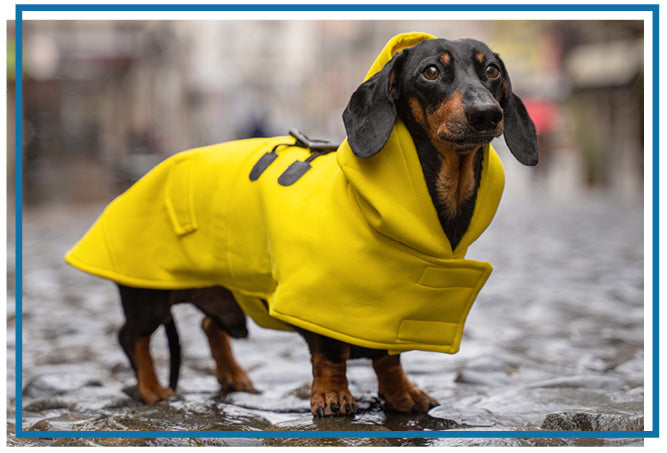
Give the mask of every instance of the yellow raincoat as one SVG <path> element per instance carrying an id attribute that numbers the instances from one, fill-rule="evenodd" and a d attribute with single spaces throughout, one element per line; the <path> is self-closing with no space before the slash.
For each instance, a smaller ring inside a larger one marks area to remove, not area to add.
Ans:
<path id="1" fill-rule="evenodd" d="M 185 151 L 165 160 L 109 205 L 95 224 L 65 256 L 68 263 L 87 272 L 130 286 L 160 289 L 181 289 L 220 285 L 231 289 L 243 310 L 262 327 L 288 329 L 292 325 L 359 346 L 389 350 L 393 353 L 416 349 L 453 353 L 458 350 L 467 313 L 493 268 L 489 263 L 464 259 L 468 246 L 486 229 L 495 214 L 505 181 L 499 157 L 489 145 L 484 148 L 481 182 L 471 223 L 456 249 L 452 250 L 432 204 L 413 141 L 399 118 L 384 149 L 368 159 L 356 158 L 345 140 L 335 152 L 312 159 L 312 168 L 291 185 L 283 186 L 276 181 L 294 161 L 304 161 L 312 152 L 296 146 L 281 146 L 276 149 L 278 157 L 254 182 L 248 177 L 255 163 L 278 144 L 295 143 L 292 137 L 241 140 Z M 398 35 L 387 44 L 366 78 L 383 68 L 394 53 L 431 36 L 419 34 Z"/>

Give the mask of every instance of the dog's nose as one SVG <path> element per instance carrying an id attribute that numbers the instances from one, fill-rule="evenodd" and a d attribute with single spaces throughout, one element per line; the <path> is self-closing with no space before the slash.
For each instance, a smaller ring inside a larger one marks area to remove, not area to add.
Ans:
<path id="1" fill-rule="evenodd" d="M 476 132 L 481 133 L 491 132 L 495 130 L 498 124 L 503 119 L 503 112 L 497 104 L 493 103 L 485 103 L 471 106 L 470 108 L 465 109 L 465 112 L 467 120 L 470 125 Z"/>

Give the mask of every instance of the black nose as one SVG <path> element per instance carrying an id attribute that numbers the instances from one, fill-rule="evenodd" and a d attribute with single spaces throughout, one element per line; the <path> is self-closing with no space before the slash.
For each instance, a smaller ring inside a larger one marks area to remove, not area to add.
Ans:
<path id="1" fill-rule="evenodd" d="M 484 104 L 478 104 L 465 109 L 465 113 L 469 124 L 476 132 L 481 133 L 491 132 L 495 130 L 497 126 L 503 117 L 503 113 L 501 109 L 497 104 L 486 103 Z"/>

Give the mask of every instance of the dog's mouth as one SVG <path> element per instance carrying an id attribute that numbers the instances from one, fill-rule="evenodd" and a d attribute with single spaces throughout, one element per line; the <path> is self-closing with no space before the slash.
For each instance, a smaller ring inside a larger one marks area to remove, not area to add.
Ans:
<path id="1" fill-rule="evenodd" d="M 439 139 L 453 146 L 458 154 L 467 154 L 481 147 L 489 144 L 493 139 L 502 135 L 502 130 L 489 133 L 479 134 L 478 133 L 462 136 L 455 136 L 444 134 L 438 136 Z"/>

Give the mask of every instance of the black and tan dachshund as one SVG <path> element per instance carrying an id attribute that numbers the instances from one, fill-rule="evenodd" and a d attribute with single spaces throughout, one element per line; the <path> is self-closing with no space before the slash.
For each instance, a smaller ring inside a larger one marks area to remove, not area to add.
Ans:
<path id="1" fill-rule="evenodd" d="M 482 147 L 503 133 L 510 150 L 521 163 L 531 166 L 537 164 L 537 142 L 534 126 L 521 100 L 512 92 L 509 75 L 501 59 L 480 41 L 432 39 L 424 41 L 397 54 L 381 71 L 361 85 L 353 94 L 343 116 L 349 144 L 358 153 L 372 155 L 384 145 L 398 116 L 402 119 L 414 141 L 428 189 L 443 229 L 453 248 L 459 243 L 471 220 L 480 180 L 482 161 Z M 245 316 L 229 290 L 221 287 L 182 291 L 140 289 L 121 286 L 120 291 L 126 322 L 119 334 L 121 344 L 136 372 L 140 397 L 147 404 L 171 397 L 177 382 L 180 358 L 178 339 L 170 310 L 171 305 L 183 302 L 193 303 L 206 315 L 202 326 L 209 340 L 219 382 L 225 391 L 254 391 L 251 381 L 231 355 L 229 337 L 243 337 L 247 335 Z M 378 379 L 379 392 L 388 410 L 407 413 L 427 411 L 438 403 L 430 396 L 410 382 L 401 366 L 399 356 L 351 345 L 297 328 L 307 343 L 311 351 L 313 378 L 311 396 L 311 411 L 315 416 L 354 415 L 357 409 L 346 380 L 346 360 L 358 357 L 370 358 Z M 162 387 L 157 380 L 149 348 L 150 336 L 162 323 L 166 328 L 172 361 L 169 387 Z"/>

